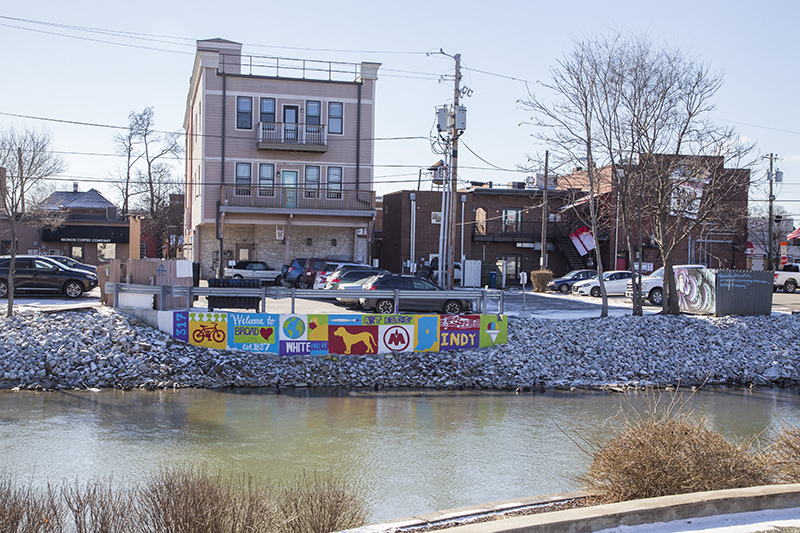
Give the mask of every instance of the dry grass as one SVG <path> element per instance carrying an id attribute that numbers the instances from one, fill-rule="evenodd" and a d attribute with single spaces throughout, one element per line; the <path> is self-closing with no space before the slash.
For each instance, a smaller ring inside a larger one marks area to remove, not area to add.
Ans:
<path id="1" fill-rule="evenodd" d="M 705 418 L 693 411 L 686 411 L 674 401 L 665 406 L 659 406 L 657 401 L 645 414 L 624 415 L 621 425 L 614 428 L 609 439 L 592 450 L 592 459 L 588 471 L 578 479 L 605 501 L 611 502 L 703 491 L 736 488 L 769 484 L 773 479 L 770 459 L 757 448 L 755 437 L 742 443 L 730 442 L 718 433 L 709 429 Z"/>
<path id="2" fill-rule="evenodd" d="M 787 427 L 782 428 L 772 440 L 768 450 L 768 452 L 774 468 L 776 481 L 780 483 L 800 483 L 800 427 Z"/>

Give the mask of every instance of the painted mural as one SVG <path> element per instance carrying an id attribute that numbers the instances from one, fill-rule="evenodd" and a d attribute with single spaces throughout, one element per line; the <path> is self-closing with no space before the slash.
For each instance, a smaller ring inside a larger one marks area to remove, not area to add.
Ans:
<path id="1" fill-rule="evenodd" d="M 229 348 L 252 352 L 285 355 L 356 355 L 414 351 L 420 352 L 458 350 L 488 347 L 507 343 L 507 317 L 495 315 L 362 315 L 349 314 L 335 315 L 264 314 L 229 312 L 197 312 L 175 311 L 171 320 L 169 333 L 175 338 L 195 345 L 220 349 Z"/>
<path id="2" fill-rule="evenodd" d="M 715 300 L 715 271 L 709 269 L 687 268 L 676 267 L 674 272 L 676 283 L 676 290 L 679 300 L 679 307 L 682 312 L 697 314 L 713 314 L 716 305 Z"/>

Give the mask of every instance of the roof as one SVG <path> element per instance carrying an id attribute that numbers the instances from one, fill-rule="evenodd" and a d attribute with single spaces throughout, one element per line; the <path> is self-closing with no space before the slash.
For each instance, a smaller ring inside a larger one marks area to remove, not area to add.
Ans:
<path id="1" fill-rule="evenodd" d="M 105 209 L 109 207 L 115 207 L 115 205 L 104 197 L 100 192 L 95 189 L 91 189 L 84 192 L 58 191 L 53 193 L 39 204 L 39 207 L 45 209 Z"/>

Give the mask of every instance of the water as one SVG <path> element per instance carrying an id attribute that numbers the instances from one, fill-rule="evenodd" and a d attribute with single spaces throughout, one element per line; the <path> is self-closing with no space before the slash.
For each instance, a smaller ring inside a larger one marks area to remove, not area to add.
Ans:
<path id="1" fill-rule="evenodd" d="M 360 392 L 320 394 L 306 391 L 277 395 L 273 392 L 165 391 L 109 391 L 97 392 L 0 392 L 0 468 L 36 483 L 109 476 L 138 482 L 164 464 L 204 465 L 226 473 L 246 472 L 275 480 L 290 480 L 304 472 L 330 472 L 354 486 L 370 504 L 371 523 L 436 510 L 581 488 L 573 478 L 589 464 L 580 442 L 603 433 L 602 424 L 617 415 L 621 406 L 647 404 L 645 394 L 613 395 L 596 392 L 558 392 L 516 394 L 483 392 Z M 758 434 L 766 436 L 783 424 L 800 424 L 800 398 L 796 391 L 760 390 L 720 390 L 697 393 L 687 403 L 706 413 L 712 427 L 732 439 Z"/>

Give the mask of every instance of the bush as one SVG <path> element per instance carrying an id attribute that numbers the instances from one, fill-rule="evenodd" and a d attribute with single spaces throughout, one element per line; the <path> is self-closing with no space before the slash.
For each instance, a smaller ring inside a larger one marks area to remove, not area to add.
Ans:
<path id="1" fill-rule="evenodd" d="M 367 513 L 366 508 L 353 492 L 330 478 L 315 473 L 312 478 L 304 474 L 292 484 L 284 487 L 281 502 L 281 509 L 285 524 L 283 530 L 287 533 L 325 533 L 358 527 L 366 523 Z"/>
<path id="2" fill-rule="evenodd" d="M 81 533 L 142 533 L 156 531 L 164 533 L 323 533 L 361 526 L 366 522 L 366 507 L 347 487 L 331 478 L 316 474 L 312 477 L 305 476 L 279 487 L 268 481 L 260 481 L 245 475 L 227 477 L 210 473 L 202 468 L 172 468 L 164 467 L 141 486 L 113 485 L 111 479 L 92 480 L 86 484 L 62 484 L 60 491 L 49 486 L 42 492 L 29 487 L 21 489 L 9 475 L 0 475 L 0 532 L 59 533 L 66 531 Z"/>
<path id="3" fill-rule="evenodd" d="M 800 428 L 796 427 L 783 427 L 773 439 L 768 449 L 769 457 L 772 462 L 775 473 L 776 481 L 780 483 L 800 483 Z"/>
<path id="4" fill-rule="evenodd" d="M 752 447 L 752 440 L 738 445 L 728 441 L 716 432 L 709 430 L 705 419 L 693 412 L 673 411 L 668 408 L 649 415 L 626 418 L 621 426 L 612 432 L 612 437 L 596 450 L 587 473 L 579 478 L 592 491 L 605 500 L 612 502 L 694 492 L 756 486 L 770 483 L 772 478 L 769 460 Z"/>
<path id="5" fill-rule="evenodd" d="M 7 532 L 46 533 L 55 533 L 61 531 L 62 513 L 55 496 L 50 488 L 43 491 L 36 491 L 30 487 L 22 488 L 18 487 L 14 479 L 6 473 L 1 473 L 0 478 L 0 531 Z"/>
<path id="6" fill-rule="evenodd" d="M 545 292 L 549 283 L 553 280 L 553 275 L 552 271 L 546 270 L 541 270 L 537 271 L 532 271 L 530 274 L 530 278 L 534 293 L 535 292 Z"/>

